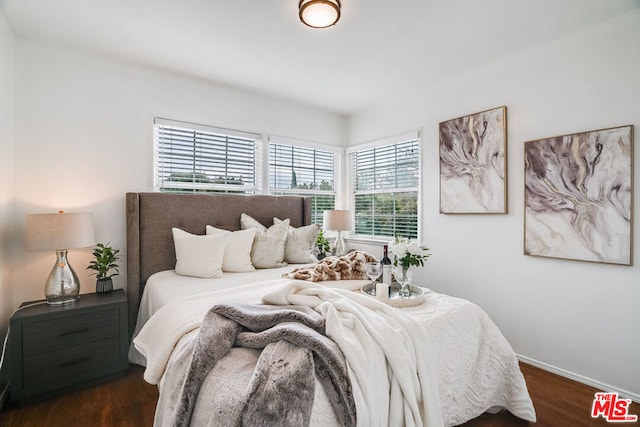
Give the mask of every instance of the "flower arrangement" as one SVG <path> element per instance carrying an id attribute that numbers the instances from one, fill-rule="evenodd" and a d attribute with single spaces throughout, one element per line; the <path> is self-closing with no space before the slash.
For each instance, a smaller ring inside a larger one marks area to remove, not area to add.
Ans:
<path id="1" fill-rule="evenodd" d="M 430 250 L 421 246 L 416 242 L 412 242 L 405 238 L 396 236 L 394 242 L 391 243 L 389 249 L 394 255 L 393 265 L 397 267 L 399 266 L 404 268 L 408 268 L 412 266 L 424 266 L 424 261 L 431 255 L 426 251 Z"/>

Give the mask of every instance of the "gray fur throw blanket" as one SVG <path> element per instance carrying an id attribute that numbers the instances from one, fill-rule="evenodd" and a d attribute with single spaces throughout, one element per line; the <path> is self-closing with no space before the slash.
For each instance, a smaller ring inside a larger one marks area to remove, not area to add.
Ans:
<path id="1" fill-rule="evenodd" d="M 377 262 L 376 258 L 367 253 L 362 251 L 354 250 L 343 256 L 331 256 L 323 259 L 312 265 L 296 269 L 289 273 L 283 275 L 284 278 L 303 280 L 314 282 L 328 280 L 352 280 L 367 279 L 366 272 L 366 262 Z"/>
<path id="2" fill-rule="evenodd" d="M 312 411 L 316 377 L 322 385 L 341 424 L 347 426 L 356 426 L 356 409 L 344 356 L 337 344 L 324 335 L 325 322 L 321 315 L 308 307 L 234 304 L 219 304 L 210 309 L 201 326 L 178 399 L 172 426 L 188 426 L 203 380 L 219 361 L 229 354 L 233 347 L 262 349 L 248 386 L 238 404 L 226 406 L 224 412 L 211 413 L 213 425 L 238 426 L 309 426 Z M 232 381 L 236 374 L 231 369 L 224 374 L 230 377 L 221 381 Z M 236 395 L 228 401 L 238 401 Z M 215 398 L 225 399 L 224 395 Z"/>

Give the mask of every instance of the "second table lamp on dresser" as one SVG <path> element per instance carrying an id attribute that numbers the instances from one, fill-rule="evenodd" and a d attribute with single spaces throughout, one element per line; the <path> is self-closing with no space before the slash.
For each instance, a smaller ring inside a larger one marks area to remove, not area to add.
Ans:
<path id="1" fill-rule="evenodd" d="M 59 213 L 49 214 L 28 214 L 26 218 L 26 234 L 25 239 L 26 249 L 33 251 L 45 251 L 52 250 L 56 252 L 56 262 L 46 281 L 45 288 L 45 295 L 48 305 L 61 305 L 73 303 L 79 298 L 80 284 L 76 274 L 69 264 L 67 254 L 67 249 L 81 248 L 93 246 L 95 242 L 92 214 L 88 213 L 65 213 L 61 210 Z"/>
<path id="2" fill-rule="evenodd" d="M 326 230 L 337 231 L 337 236 L 334 245 L 333 255 L 341 256 L 346 254 L 346 246 L 341 234 L 344 231 L 351 231 L 353 228 L 352 211 L 348 210 L 326 210 L 323 214 L 323 228 Z"/>

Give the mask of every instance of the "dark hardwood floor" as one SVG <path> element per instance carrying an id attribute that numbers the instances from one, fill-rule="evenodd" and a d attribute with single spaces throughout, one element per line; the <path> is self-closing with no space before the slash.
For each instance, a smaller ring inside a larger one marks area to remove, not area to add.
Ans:
<path id="1" fill-rule="evenodd" d="M 144 382 L 142 378 L 143 368 L 131 365 L 125 377 L 119 380 L 37 403 L 28 404 L 23 406 L 11 405 L 3 409 L 0 415 L 0 426 L 67 427 L 129 426 L 136 427 L 152 426 L 157 395 L 157 388 Z M 521 368 L 526 380 L 537 414 L 538 422 L 533 424 L 520 420 L 505 411 L 495 415 L 486 414 L 465 424 L 468 427 L 507 427 L 511 426 L 572 427 L 612 425 L 601 418 L 592 419 L 590 415 L 595 389 L 526 364 L 521 364 Z M 640 415 L 640 404 L 632 403 L 629 414 Z M 614 423 L 620 425 L 640 426 L 640 422 L 634 423 Z"/>
<path id="2" fill-rule="evenodd" d="M 122 378 L 111 382 L 35 403 L 28 403 L 22 406 L 13 404 L 4 408 L 0 414 L 0 426 L 49 427 L 87 427 L 110 426 L 135 427 L 152 426 L 155 407 L 158 396 L 157 388 L 146 383 L 142 378 L 143 368 L 136 365 L 130 365 L 126 375 Z"/>

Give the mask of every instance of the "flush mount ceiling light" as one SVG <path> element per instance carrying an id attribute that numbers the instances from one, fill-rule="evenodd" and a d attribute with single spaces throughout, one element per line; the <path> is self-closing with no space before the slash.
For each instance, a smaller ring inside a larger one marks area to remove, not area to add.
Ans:
<path id="1" fill-rule="evenodd" d="M 313 28 L 325 28 L 333 25 L 340 19 L 341 7 L 340 0 L 299 0 L 299 19 L 306 25 Z"/>

